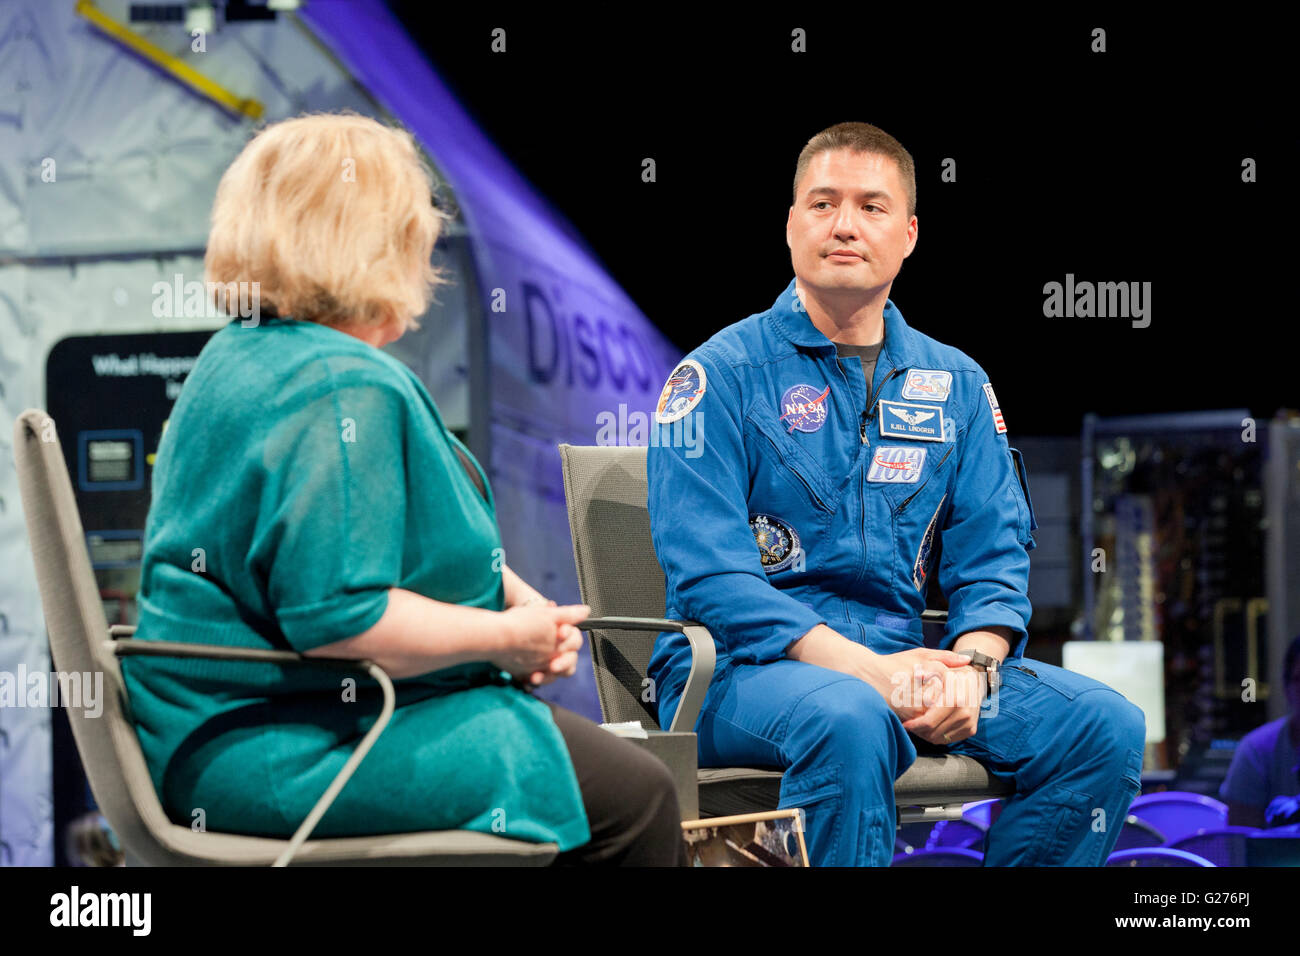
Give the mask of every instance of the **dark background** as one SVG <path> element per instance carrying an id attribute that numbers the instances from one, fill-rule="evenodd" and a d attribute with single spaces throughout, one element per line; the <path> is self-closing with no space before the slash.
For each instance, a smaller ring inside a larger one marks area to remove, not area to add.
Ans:
<path id="1" fill-rule="evenodd" d="M 685 352 L 725 325 L 767 308 L 793 276 L 783 233 L 797 154 L 815 132 L 845 119 L 875 123 L 902 141 L 917 162 L 919 241 L 890 292 L 911 326 L 968 352 L 990 375 L 1012 434 L 1078 434 L 1084 412 L 1112 415 L 1244 407 L 1260 418 L 1299 404 L 1288 342 L 1297 309 L 1281 289 L 1293 273 L 1294 124 L 1278 83 L 1280 27 L 1261 18 L 1246 26 L 1187 18 L 1175 24 L 1140 24 L 1115 16 L 1033 14 L 1033 20 L 928 14 L 883 20 L 873 10 L 840 17 L 748 13 L 740 20 L 635 7 L 597 19 L 498 14 L 428 17 L 426 4 L 392 0 L 390 5 L 483 129 L 567 220 L 649 318 Z M 1136 330 L 1128 319 L 1046 319 L 1043 286 L 1069 273 L 1079 282 L 1152 282 L 1150 327 Z M 808 54 L 790 52 L 790 30 L 806 29 Z M 1095 26 L 1106 28 L 1108 53 L 1089 52 Z M 1244 157 L 1256 159 L 1258 183 L 1240 181 Z M 507 53 L 489 50 L 494 27 L 506 29 Z M 656 159 L 658 182 L 640 181 L 644 157 Z M 957 182 L 940 181 L 941 161 L 956 159 Z"/>

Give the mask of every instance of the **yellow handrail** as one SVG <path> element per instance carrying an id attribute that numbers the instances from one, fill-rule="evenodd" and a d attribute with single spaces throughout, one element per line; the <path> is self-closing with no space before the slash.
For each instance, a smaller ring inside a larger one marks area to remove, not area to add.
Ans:
<path id="1" fill-rule="evenodd" d="M 240 97 L 199 73 L 184 61 L 162 49 L 99 10 L 91 0 L 78 0 L 75 11 L 110 36 L 173 76 L 181 82 L 227 109 L 256 120 L 262 116 L 265 107 L 259 100 Z"/>

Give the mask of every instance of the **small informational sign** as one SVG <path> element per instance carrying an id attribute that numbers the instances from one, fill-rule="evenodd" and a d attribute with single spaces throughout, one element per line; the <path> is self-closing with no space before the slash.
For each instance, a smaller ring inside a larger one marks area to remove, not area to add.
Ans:
<path id="1" fill-rule="evenodd" d="M 681 823 L 690 865 L 703 867 L 810 867 L 805 840 L 805 815 L 801 808 L 788 808 L 782 810 L 687 821 Z"/>
<path id="2" fill-rule="evenodd" d="M 53 345 L 46 364 L 46 409 L 54 421 L 66 457 L 93 567 L 97 570 L 138 568 L 142 555 L 144 529 L 150 503 L 154 459 L 165 424 L 183 384 L 214 329 L 205 331 L 70 336 Z M 100 578 L 100 587 L 112 590 L 129 582 Z"/>

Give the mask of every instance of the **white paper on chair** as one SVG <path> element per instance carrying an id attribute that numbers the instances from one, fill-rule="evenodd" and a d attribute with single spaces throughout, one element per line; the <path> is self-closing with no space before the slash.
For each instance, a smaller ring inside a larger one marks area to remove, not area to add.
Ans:
<path id="1" fill-rule="evenodd" d="M 646 730 L 642 728 L 640 720 L 624 722 L 604 723 L 599 725 L 604 729 L 618 736 L 645 739 L 649 737 Z"/>

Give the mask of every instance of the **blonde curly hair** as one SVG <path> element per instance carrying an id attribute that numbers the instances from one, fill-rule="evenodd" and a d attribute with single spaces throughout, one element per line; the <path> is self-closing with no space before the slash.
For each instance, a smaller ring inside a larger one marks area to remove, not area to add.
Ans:
<path id="1" fill-rule="evenodd" d="M 303 115 L 269 125 L 257 132 L 221 177 L 213 204 L 205 262 L 205 282 L 217 284 L 217 306 L 232 314 L 220 291 L 231 283 L 247 283 L 256 291 L 259 310 L 333 326 L 377 327 L 397 317 L 403 332 L 420 327 L 416 319 L 428 308 L 434 289 L 446 279 L 430 260 L 446 216 L 433 204 L 433 175 L 409 132 L 349 111 Z"/>

